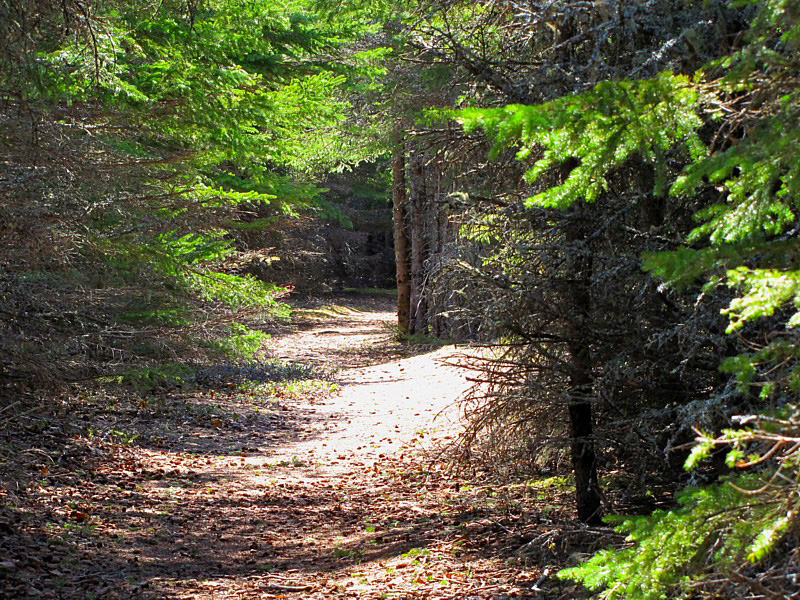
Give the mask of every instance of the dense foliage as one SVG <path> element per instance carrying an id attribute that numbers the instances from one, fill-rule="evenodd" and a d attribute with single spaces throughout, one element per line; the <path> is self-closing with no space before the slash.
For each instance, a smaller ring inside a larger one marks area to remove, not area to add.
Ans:
<path id="1" fill-rule="evenodd" d="M 718 185 L 723 197 L 696 214 L 700 223 L 687 237 L 694 247 L 648 257 L 646 269 L 678 285 L 703 277 L 709 278 L 705 294 L 723 284 L 739 292 L 722 312 L 730 319 L 726 332 L 742 334 L 749 342 L 747 351 L 726 359 L 720 369 L 735 378 L 737 393 L 751 400 L 753 408 L 770 413 L 734 418 L 735 425 L 720 436 L 701 434 L 686 467 L 693 468 L 716 447 L 725 448 L 730 468 L 755 470 L 756 474 L 740 475 L 717 487 L 686 493 L 681 509 L 620 525 L 637 545 L 632 549 L 598 555 L 587 566 L 566 572 L 595 588 L 608 588 L 603 597 L 664 597 L 681 587 L 686 593 L 707 587 L 709 565 L 730 575 L 731 580 L 755 591 L 792 589 L 793 584 L 779 574 L 796 571 L 796 539 L 778 557 L 776 547 L 793 538 L 797 523 L 797 372 L 797 265 L 792 248 L 796 245 L 798 160 L 796 151 L 800 28 L 800 7 L 794 2 L 761 2 L 740 50 L 713 63 L 697 77 L 696 87 L 704 93 L 694 110 L 703 110 L 718 128 L 712 144 L 692 159 L 670 190 L 674 196 L 695 195 L 709 185 Z M 742 573 L 748 563 L 762 562 L 772 552 L 781 568 L 775 578 Z M 659 549 L 663 564 L 646 567 L 648 548 Z M 676 543 L 677 531 L 692 531 L 692 543 Z"/>
<path id="2" fill-rule="evenodd" d="M 282 216 L 327 209 L 313 178 L 325 170 L 367 157 L 373 150 L 358 147 L 346 117 L 349 96 L 380 73 L 374 52 L 348 49 L 358 31 L 349 25 L 320 19 L 303 2 L 168 2 L 151 4 L 134 0 L 97 4 L 40 1 L 28 3 L 2 2 L 0 12 L 3 30 L 0 67 L 0 99 L 2 103 L 3 195 L 3 368 L 6 382 L 57 384 L 112 373 L 127 378 L 145 365 L 172 375 L 163 362 L 201 361 L 204 353 L 220 350 L 228 358 L 251 359 L 265 336 L 256 330 L 265 316 L 281 315 L 279 287 L 240 272 L 241 231 L 263 229 Z"/>
<path id="3" fill-rule="evenodd" d="M 714 572 L 727 572 L 734 583 L 755 589 L 790 589 L 793 583 L 762 575 L 753 579 L 741 573 L 743 563 L 762 561 L 796 529 L 796 349 L 797 267 L 792 248 L 796 245 L 797 146 L 798 8 L 793 2 L 759 2 L 740 44 L 689 78 L 665 71 L 652 79 L 606 81 L 578 94 L 535 106 L 511 105 L 501 109 L 468 109 L 458 115 L 468 131 L 481 127 L 494 142 L 494 152 L 519 143 L 518 160 L 533 160 L 525 175 L 535 192 L 524 202 L 530 207 L 569 209 L 577 202 L 599 203 L 606 195 L 619 196 L 622 191 L 611 182 L 634 161 L 639 172 L 649 173 L 651 203 L 670 194 L 672 202 L 699 201 L 693 214 L 698 222 L 685 237 L 691 246 L 645 254 L 645 269 L 685 291 L 701 278 L 708 278 L 700 299 L 723 295 L 715 290 L 722 285 L 739 292 L 721 312 L 731 320 L 725 331 L 744 335 L 740 354 L 722 353 L 721 371 L 733 377 L 737 385 L 720 383 L 706 401 L 694 404 L 693 413 L 728 404 L 722 415 L 737 409 L 782 411 L 782 418 L 745 417 L 756 428 L 728 429 L 720 439 L 706 433 L 687 464 L 693 467 L 716 446 L 732 446 L 727 460 L 729 468 L 754 468 L 762 474 L 738 476 L 725 484 L 683 493 L 680 509 L 622 523 L 634 547 L 601 553 L 585 566 L 563 572 L 595 589 L 608 588 L 603 597 L 664 597 L 678 593 L 721 592 Z M 585 230 L 580 241 L 602 234 L 607 244 L 618 243 L 618 234 Z M 542 177 L 566 165 L 566 174 L 541 185 Z M 796 545 L 783 559 L 786 572 L 796 561 Z M 603 360 L 599 345 L 591 342 L 592 357 Z M 607 213 L 602 205 L 590 210 L 605 220 Z M 594 378 L 593 393 L 601 390 L 599 378 Z M 591 290 L 588 296 L 595 303 L 601 295 Z M 702 389 L 695 386 L 694 396 L 701 399 Z M 719 344 L 706 332 L 706 341 Z M 575 345 L 566 348 L 575 358 Z"/>

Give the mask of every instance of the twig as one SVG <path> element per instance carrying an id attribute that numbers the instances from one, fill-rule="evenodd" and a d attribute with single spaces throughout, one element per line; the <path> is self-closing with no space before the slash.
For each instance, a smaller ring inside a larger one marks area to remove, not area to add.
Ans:
<path id="1" fill-rule="evenodd" d="M 785 596 L 775 593 L 767 588 L 758 581 L 745 576 L 737 571 L 730 571 L 730 578 L 738 583 L 747 585 L 755 592 L 760 594 L 769 599 L 779 600 Z"/>
<path id="2" fill-rule="evenodd" d="M 265 589 L 272 589 L 289 592 L 295 592 L 310 591 L 313 587 L 310 585 L 297 585 L 293 586 L 291 585 L 275 584 L 267 583 L 260 586 L 262 590 Z"/>
<path id="3" fill-rule="evenodd" d="M 0 410 L 0 414 L 21 403 L 18 401 L 16 401 L 1 409 Z"/>

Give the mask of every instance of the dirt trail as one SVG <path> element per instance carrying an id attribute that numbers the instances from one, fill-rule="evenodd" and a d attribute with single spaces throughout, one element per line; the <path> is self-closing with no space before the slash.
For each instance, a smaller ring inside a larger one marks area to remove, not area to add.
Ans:
<path id="1" fill-rule="evenodd" d="M 0 528 L 14 529 L 14 543 L 0 544 L 0 592 L 15 598 L 482 598 L 535 597 L 544 573 L 541 566 L 523 567 L 506 551 L 510 543 L 518 548 L 526 536 L 515 529 L 529 497 L 525 486 L 498 495 L 498 487 L 451 480 L 443 463 L 430 460 L 431 441 L 451 438 L 459 423 L 452 404 L 467 386 L 464 372 L 441 363 L 454 348 L 408 348 L 391 341 L 392 304 L 385 299 L 345 298 L 346 307 L 319 307 L 300 311 L 297 325 L 274 331 L 272 355 L 291 361 L 311 361 L 336 371 L 337 395 L 316 387 L 276 388 L 277 398 L 242 391 L 234 386 L 138 399 L 137 404 L 109 409 L 107 400 L 88 398 L 80 415 L 96 432 L 72 435 L 57 461 L 18 452 L 41 479 L 24 494 L 7 487 L 3 499 L 15 512 L 0 512 Z"/>
<path id="2" fill-rule="evenodd" d="M 382 455 L 391 454 L 403 445 L 424 446 L 423 441 L 452 435 L 459 422 L 455 403 L 469 386 L 464 371 L 448 365 L 448 361 L 457 361 L 458 351 L 452 346 L 429 350 L 419 355 L 394 360 L 399 349 L 393 353 L 390 326 L 396 319 L 389 302 L 369 310 L 344 309 L 334 324 L 322 321 L 276 341 L 273 346 L 273 356 L 288 360 L 310 360 L 337 369 L 335 379 L 340 386 L 340 392 L 316 407 L 321 428 L 316 435 L 301 441 L 290 441 L 273 450 L 273 455 L 288 458 L 296 456 L 308 457 L 317 469 L 342 471 L 374 463 Z"/>

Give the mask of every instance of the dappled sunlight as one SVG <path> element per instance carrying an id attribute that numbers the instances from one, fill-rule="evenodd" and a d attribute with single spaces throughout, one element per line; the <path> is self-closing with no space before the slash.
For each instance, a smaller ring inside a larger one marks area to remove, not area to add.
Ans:
<path id="1" fill-rule="evenodd" d="M 491 492 L 454 480 L 434 454 L 453 440 L 460 428 L 455 402 L 469 385 L 464 370 L 457 366 L 454 347 L 416 348 L 399 360 L 382 324 L 392 316 L 386 311 L 363 310 L 357 322 L 317 322 L 284 338 L 296 345 L 323 338 L 330 343 L 315 350 L 327 353 L 330 379 L 226 383 L 221 380 L 195 391 L 120 401 L 113 405 L 87 397 L 87 410 L 95 417 L 93 437 L 75 437 L 61 455 L 74 457 L 71 466 L 50 466 L 33 492 L 46 525 L 24 524 L 34 560 L 72 561 L 70 569 L 58 569 L 42 581 L 46 589 L 119 591 L 120 597 L 193 598 L 287 596 L 324 598 L 338 595 L 377 598 L 382 594 L 427 593 L 456 598 L 466 590 L 482 598 L 540 578 L 541 570 L 507 569 L 491 556 L 496 533 L 504 530 L 492 521 L 498 505 Z M 369 365 L 348 368 L 346 358 L 351 329 L 372 339 Z M 519 493 L 508 507 L 540 499 Z"/>

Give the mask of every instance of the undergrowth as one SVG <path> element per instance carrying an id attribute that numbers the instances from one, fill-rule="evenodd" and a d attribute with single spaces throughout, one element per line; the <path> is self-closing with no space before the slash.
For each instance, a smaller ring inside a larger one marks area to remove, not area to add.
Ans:
<path id="1" fill-rule="evenodd" d="M 800 592 L 800 583 L 796 575 L 800 560 L 798 533 L 800 502 L 800 408 L 790 404 L 775 416 L 748 416 L 737 419 L 739 427 L 726 430 L 718 437 L 700 434 L 694 450 L 687 460 L 686 467 L 693 470 L 717 447 L 728 447 L 728 467 L 753 471 L 731 475 L 714 485 L 684 490 L 677 495 L 677 506 L 669 510 L 658 510 L 647 516 L 605 518 L 626 536 L 626 547 L 602 550 L 585 563 L 559 572 L 559 578 L 579 581 L 605 599 L 657 600 L 673 597 L 741 597 L 747 592 L 756 592 L 762 597 L 793 597 Z"/>
<path id="2" fill-rule="evenodd" d="M 441 338 L 434 335 L 427 331 L 423 332 L 408 333 L 403 331 L 396 325 L 392 325 L 388 327 L 392 334 L 393 339 L 397 342 L 407 346 L 418 346 L 441 347 L 453 344 L 453 341 L 447 338 Z"/>

